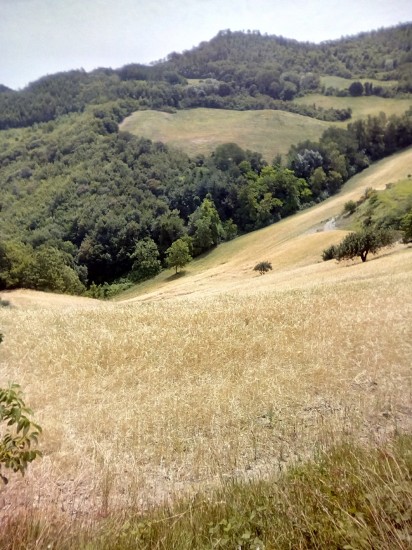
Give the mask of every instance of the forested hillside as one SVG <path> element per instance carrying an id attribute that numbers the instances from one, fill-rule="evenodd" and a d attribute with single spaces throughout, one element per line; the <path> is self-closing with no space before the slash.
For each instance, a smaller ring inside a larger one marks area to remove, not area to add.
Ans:
<path id="1" fill-rule="evenodd" d="M 304 43 L 282 37 L 263 35 L 255 31 L 246 33 L 240 32 L 222 31 L 212 40 L 201 44 L 192 50 L 181 54 L 173 53 L 168 56 L 167 64 L 187 78 L 213 78 L 226 82 L 223 91 L 227 94 L 231 93 L 231 87 L 237 86 L 253 94 L 259 92 L 275 98 L 291 99 L 298 93 L 317 88 L 319 84 L 318 75 L 334 75 L 347 78 L 360 77 L 403 80 L 398 89 L 410 89 L 411 81 L 410 64 L 412 60 L 412 25 L 406 24 L 390 29 L 385 29 L 339 40 L 325 42 L 319 45 Z"/>
<path id="2" fill-rule="evenodd" d="M 87 105 L 121 100 L 123 109 L 128 113 L 138 109 L 175 109 L 197 107 L 240 109 L 282 109 L 326 120 L 344 120 L 350 118 L 348 110 L 330 109 L 326 110 L 292 103 L 294 98 L 317 90 L 330 94 L 342 94 L 342 90 L 321 86 L 320 76 L 333 75 L 348 78 L 367 78 L 380 81 L 394 80 L 398 83 L 392 87 L 369 82 L 365 86 L 350 88 L 345 93 L 388 96 L 412 91 L 412 24 L 404 24 L 398 26 L 318 45 L 298 42 L 280 37 L 263 35 L 257 32 L 240 32 L 222 31 L 212 40 L 182 54 L 172 53 L 167 58 L 151 65 L 132 64 L 116 70 L 103 68 L 87 73 L 83 71 L 72 71 L 44 77 L 20 91 L 12 91 L 0 85 L 0 129 L 29 126 L 37 122 L 47 122 L 67 113 L 83 111 Z"/>
<path id="3" fill-rule="evenodd" d="M 175 109 L 210 103 L 216 107 L 306 109 L 310 115 L 329 118 L 349 115 L 333 108 L 326 111 L 292 102 L 294 96 L 319 87 L 319 74 L 401 79 L 410 55 L 411 24 L 318 46 L 252 33 L 222 32 L 213 40 L 183 54 L 171 54 L 167 60 L 148 67 L 134 64 L 118 70 L 100 69 L 93 72 L 75 71 L 44 77 L 18 93 L 0 88 L 0 235 L 0 288 L 24 287 L 80 293 L 89 288 L 99 295 L 103 283 L 131 284 L 156 274 L 167 261 L 169 247 L 180 238 L 191 257 L 202 254 L 226 239 L 265 226 L 336 193 L 347 179 L 371 163 L 412 144 L 412 110 L 399 117 L 376 116 L 350 123 L 347 129 L 328 128 L 319 142 L 305 141 L 291 148 L 287 159 L 275 159 L 268 165 L 259 152 L 241 149 L 235 142 L 221 145 L 209 156 L 188 157 L 184 153 L 119 130 L 118 123 L 134 109 Z M 385 93 L 402 93 L 402 83 L 396 89 L 385 87 Z M 187 84 L 186 78 L 207 78 Z"/>

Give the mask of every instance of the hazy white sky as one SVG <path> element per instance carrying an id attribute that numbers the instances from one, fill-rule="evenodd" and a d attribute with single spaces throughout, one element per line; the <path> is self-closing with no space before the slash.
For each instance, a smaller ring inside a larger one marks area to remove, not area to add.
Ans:
<path id="1" fill-rule="evenodd" d="M 164 57 L 170 52 L 187 50 L 216 35 L 219 30 L 255 30 L 300 40 L 318 42 L 360 32 L 412 21 L 412 0 L 32 0 L 0 0 L 0 83 L 18 89 L 44 75 L 66 70 L 81 68 L 89 71 L 97 67 L 120 67 L 128 63 L 148 63 Z"/>

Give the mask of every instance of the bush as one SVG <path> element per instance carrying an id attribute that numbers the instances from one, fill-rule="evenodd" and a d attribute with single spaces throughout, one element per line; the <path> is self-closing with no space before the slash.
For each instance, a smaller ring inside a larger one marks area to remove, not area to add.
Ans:
<path id="1" fill-rule="evenodd" d="M 403 217 L 401 223 L 401 228 L 404 233 L 403 237 L 403 241 L 405 244 L 409 242 L 412 242 L 412 211 L 411 211 Z"/>
<path id="2" fill-rule="evenodd" d="M 335 245 L 331 245 L 331 246 L 324 250 L 322 254 L 322 257 L 323 261 L 328 261 L 336 258 L 337 250 L 337 246 Z"/>
<path id="3" fill-rule="evenodd" d="M 357 206 L 355 201 L 351 200 L 350 200 L 345 203 L 343 211 L 344 214 L 352 215 L 356 210 Z"/>
<path id="4" fill-rule="evenodd" d="M 259 271 L 260 275 L 262 275 L 269 271 L 270 270 L 272 270 L 272 265 L 270 262 L 266 261 L 262 261 L 255 265 L 254 270 L 255 271 Z"/>

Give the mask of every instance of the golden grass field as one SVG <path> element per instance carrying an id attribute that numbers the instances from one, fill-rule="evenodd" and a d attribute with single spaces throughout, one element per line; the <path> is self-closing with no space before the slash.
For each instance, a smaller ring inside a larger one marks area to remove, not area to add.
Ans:
<path id="1" fill-rule="evenodd" d="M 412 172 L 412 153 L 410 149 L 380 162 L 351 180 L 338 196 L 277 224 L 218 247 L 214 252 L 188 266 L 184 275 L 174 279 L 170 270 L 115 302 L 103 303 L 88 299 L 21 291 L 1 293 L 13 306 L 0 308 L 0 326 L 5 338 L 0 348 L 0 387 L 12 380 L 21 384 L 26 397 L 44 431 L 41 442 L 44 457 L 31 465 L 24 480 L 17 477 L 0 492 L 0 517 L 13 516 L 19 510 L 39 509 L 45 513 L 64 513 L 71 518 L 102 514 L 130 504 L 141 509 L 183 493 L 206 489 L 232 478 L 253 479 L 283 470 L 288 463 L 301 461 L 345 437 L 360 443 L 382 441 L 391 434 L 411 428 L 412 410 L 412 298 L 412 249 L 401 244 L 365 262 L 320 262 L 322 248 L 341 239 L 342 231 L 323 231 L 326 221 L 340 214 L 345 201 L 359 197 L 366 187 L 382 188 Z M 259 259 L 272 261 L 273 271 L 261 277 L 251 269 Z"/>

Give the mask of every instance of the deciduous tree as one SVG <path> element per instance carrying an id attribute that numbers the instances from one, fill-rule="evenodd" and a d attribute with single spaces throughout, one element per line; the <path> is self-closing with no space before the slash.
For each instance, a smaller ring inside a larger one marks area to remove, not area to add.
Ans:
<path id="1" fill-rule="evenodd" d="M 192 259 L 192 258 L 189 252 L 189 246 L 187 242 L 181 238 L 174 242 L 169 248 L 166 252 L 167 256 L 167 263 L 168 267 L 173 267 L 176 269 L 176 273 L 178 273 L 178 269 L 186 266 Z"/>

